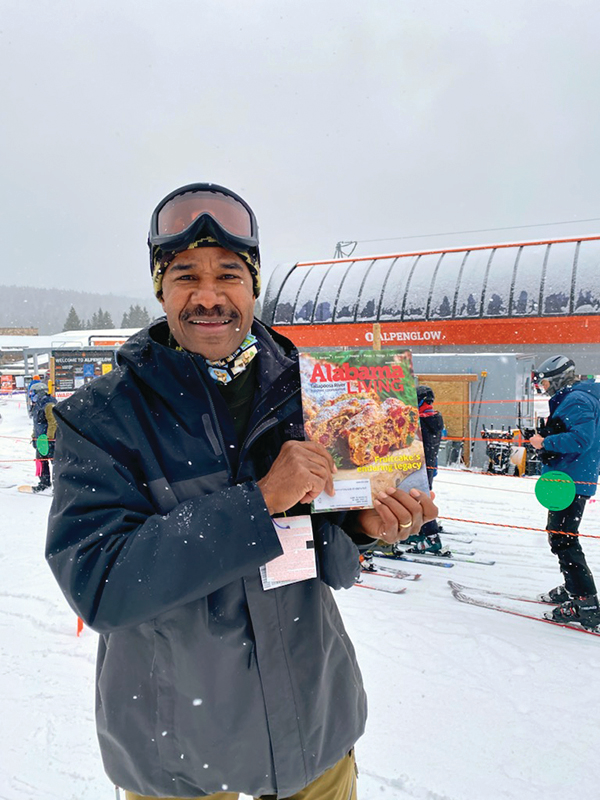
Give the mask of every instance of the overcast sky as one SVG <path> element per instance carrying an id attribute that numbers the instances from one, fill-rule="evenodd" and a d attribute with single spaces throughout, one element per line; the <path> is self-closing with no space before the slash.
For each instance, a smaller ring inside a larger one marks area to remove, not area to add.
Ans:
<path id="1" fill-rule="evenodd" d="M 3 0 L 0 27 L 2 255 L 0 283 L 145 295 L 151 290 L 145 239 L 151 211 L 160 198 L 175 187 L 195 180 L 222 183 L 242 194 L 254 208 L 260 224 L 263 267 L 268 274 L 279 262 L 331 258 L 338 240 L 360 240 L 356 254 L 367 255 L 436 247 L 600 232 L 600 212 L 600 61 L 598 55 L 600 16 L 598 0 L 359 0 Z M 453 235 L 449 232 L 560 222 L 569 224 Z M 445 232 L 439 237 L 399 238 Z"/>

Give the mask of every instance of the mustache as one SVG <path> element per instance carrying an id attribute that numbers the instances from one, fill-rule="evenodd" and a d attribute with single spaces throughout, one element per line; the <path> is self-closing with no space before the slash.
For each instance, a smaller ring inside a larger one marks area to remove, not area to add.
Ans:
<path id="1" fill-rule="evenodd" d="M 192 309 L 188 309 L 182 313 L 181 317 L 184 322 L 192 318 L 213 319 L 217 320 L 222 318 L 226 319 L 237 320 L 239 316 L 237 311 L 232 308 L 229 309 L 221 305 L 217 305 L 210 308 L 206 308 L 200 304 Z"/>

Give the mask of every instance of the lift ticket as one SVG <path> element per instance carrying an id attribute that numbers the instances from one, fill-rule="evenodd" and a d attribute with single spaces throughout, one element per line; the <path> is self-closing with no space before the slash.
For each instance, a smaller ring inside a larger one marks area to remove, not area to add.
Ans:
<path id="1" fill-rule="evenodd" d="M 267 590 L 317 577 L 312 523 L 309 514 L 295 517 L 280 517 L 272 520 L 284 552 L 279 556 L 260 568 L 263 589 Z"/>

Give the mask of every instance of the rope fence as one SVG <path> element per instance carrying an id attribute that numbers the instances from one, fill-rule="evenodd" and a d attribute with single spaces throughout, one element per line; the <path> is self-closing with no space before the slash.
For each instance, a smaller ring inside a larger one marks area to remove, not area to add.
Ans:
<path id="1" fill-rule="evenodd" d="M 600 539 L 600 535 L 579 533 L 569 533 L 528 526 L 512 525 L 501 523 L 445 516 L 440 515 L 438 519 L 468 524 L 547 534 L 552 533 L 596 539 Z M 457 474 L 464 473 L 491 476 L 495 478 L 514 478 L 515 476 L 470 469 L 463 467 L 457 468 L 438 466 L 440 467 L 426 467 L 440 472 Z M 52 461 L 52 458 L 11 458 L 9 459 L 0 459 L 0 463 L 4 464 L 17 463 L 35 463 L 35 461 Z M 480 405 L 524 402 L 522 398 L 518 399 L 487 400 L 479 401 Z M 514 494 L 531 494 L 514 488 L 510 489 L 498 486 L 491 486 L 486 489 Z M 471 401 L 446 401 L 440 400 L 435 403 L 436 407 L 441 406 L 471 405 Z M 0 439 L 7 439 L 17 442 L 31 443 L 32 437 L 0 435 Z M 441 441 L 458 442 L 463 442 L 466 437 L 444 436 Z M 493 437 L 481 438 L 469 437 L 469 442 L 484 442 L 494 441 Z M 576 484 L 590 486 L 599 486 L 600 482 L 572 481 Z M 522 475 L 518 480 L 538 480 L 540 475 Z M 462 483 L 444 480 L 443 484 L 464 487 Z M 518 441 L 523 438 L 518 428 L 514 428 L 514 434 Z M 545 479 L 549 482 L 566 483 L 572 482 L 558 479 Z M 511 443 L 513 439 L 506 439 L 506 443 Z"/>
<path id="2" fill-rule="evenodd" d="M 513 525 L 508 525 L 504 523 L 500 523 L 478 520 L 470 520 L 459 518 L 443 516 L 439 515 L 438 520 L 447 520 L 465 523 L 490 526 L 502 528 L 513 529 L 524 531 L 529 531 L 545 533 L 560 534 L 568 536 L 580 537 L 596 539 L 600 539 L 600 535 L 579 533 L 574 533 L 527 526 Z"/>

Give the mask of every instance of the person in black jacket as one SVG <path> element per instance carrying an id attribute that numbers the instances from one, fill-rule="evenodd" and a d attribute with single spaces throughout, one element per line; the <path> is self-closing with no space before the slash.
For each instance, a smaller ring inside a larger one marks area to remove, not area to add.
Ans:
<path id="1" fill-rule="evenodd" d="M 59 585 L 76 613 L 99 634 L 96 723 L 105 769 L 113 782 L 126 790 L 127 799 L 210 797 L 231 800 L 241 793 L 259 797 L 345 800 L 356 797 L 353 746 L 364 730 L 366 705 L 359 667 L 330 590 L 352 586 L 359 571 L 359 546 L 378 538 L 391 543 L 419 529 L 437 513 L 431 499 L 418 492 L 385 491 L 376 498 L 374 508 L 347 514 L 310 514 L 310 501 L 323 491 L 333 494 L 334 462 L 322 445 L 304 441 L 297 352 L 291 342 L 252 318 L 261 284 L 256 219 L 243 198 L 215 184 L 194 184 L 174 191 L 160 202 L 152 217 L 149 241 L 154 290 L 167 315 L 133 336 L 119 351 L 117 369 L 83 387 L 55 409 L 58 423 L 55 463 L 55 493 L 49 519 L 46 556 Z M 294 578 L 294 560 L 283 582 L 271 589 L 268 569 L 283 553 L 282 539 L 299 524 L 312 529 L 315 577 Z"/>
<path id="2" fill-rule="evenodd" d="M 444 426 L 443 418 L 440 412 L 433 408 L 435 396 L 431 387 L 420 384 L 417 388 L 417 397 L 422 438 L 429 485 L 431 490 L 433 483 L 433 479 L 437 473 L 438 457 Z M 439 534 L 441 528 L 435 519 L 428 522 L 423 526 L 418 534 L 408 537 L 406 543 L 411 545 L 408 552 L 418 553 L 423 552 L 440 553 L 442 549 L 442 544 Z"/>

